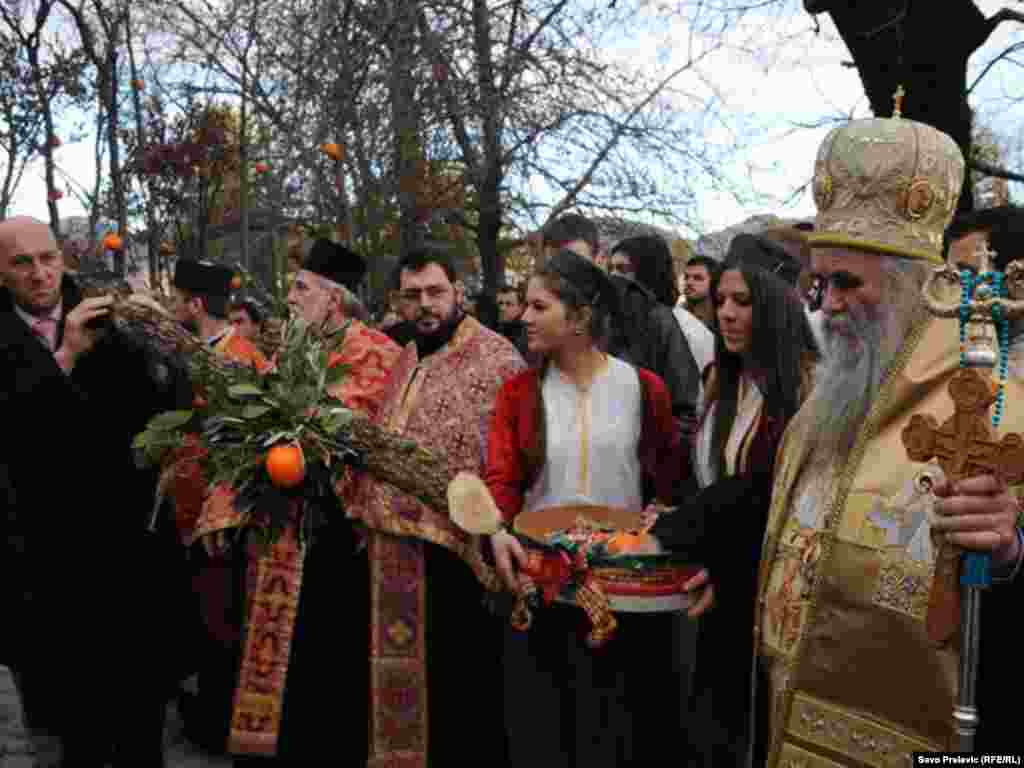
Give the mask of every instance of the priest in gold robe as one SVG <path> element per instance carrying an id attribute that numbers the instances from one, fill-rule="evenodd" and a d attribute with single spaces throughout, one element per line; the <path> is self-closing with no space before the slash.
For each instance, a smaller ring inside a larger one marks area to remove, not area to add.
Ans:
<path id="1" fill-rule="evenodd" d="M 933 319 L 925 309 L 920 290 L 931 268 L 942 263 L 943 231 L 955 211 L 965 161 L 952 139 L 932 128 L 896 117 L 855 121 L 831 131 L 818 152 L 813 191 L 818 212 L 811 244 L 811 272 L 822 283 L 826 350 L 810 396 L 787 429 L 775 466 L 774 486 L 763 537 L 755 625 L 759 736 L 753 765 L 818 767 L 911 765 L 910 752 L 956 749 L 952 714 L 957 697 L 960 636 L 955 590 L 956 557 L 963 548 L 992 554 L 994 585 L 984 593 L 978 702 L 981 723 L 976 742 L 978 750 L 1005 750 L 1021 743 L 1009 697 L 1018 694 L 1023 674 L 1011 628 L 1020 609 L 1022 544 L 1016 492 L 991 475 L 949 482 L 937 464 L 909 460 L 900 435 L 914 413 L 931 413 L 943 422 L 954 410 L 946 387 L 960 365 L 958 319 Z M 1024 383 L 1012 376 L 1006 383 L 1001 432 L 1024 432 Z"/>

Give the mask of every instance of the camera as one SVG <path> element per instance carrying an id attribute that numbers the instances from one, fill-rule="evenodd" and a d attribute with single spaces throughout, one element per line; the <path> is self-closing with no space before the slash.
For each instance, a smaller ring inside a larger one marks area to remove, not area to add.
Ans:
<path id="1" fill-rule="evenodd" d="M 113 328 L 113 320 L 112 315 L 108 313 L 107 315 L 99 316 L 90 320 L 85 323 L 85 327 L 92 331 L 108 330 Z"/>

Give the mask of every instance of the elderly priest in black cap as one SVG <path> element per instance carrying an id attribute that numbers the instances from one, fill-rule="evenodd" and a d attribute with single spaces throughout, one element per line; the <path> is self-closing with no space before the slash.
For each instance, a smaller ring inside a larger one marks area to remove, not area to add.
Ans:
<path id="1" fill-rule="evenodd" d="M 314 244 L 296 277 L 288 296 L 290 310 L 337 341 L 331 346 L 332 364 L 348 365 L 349 370 L 335 395 L 349 406 L 362 410 L 372 416 L 376 415 L 389 373 L 401 350 L 386 334 L 369 327 L 359 318 L 365 312 L 354 293 L 366 272 L 366 263 L 362 257 L 345 247 L 325 239 L 318 239 Z"/>
<path id="2" fill-rule="evenodd" d="M 273 643 L 289 642 L 284 689 L 255 691 L 247 677 L 234 678 L 232 726 L 227 743 L 239 766 L 292 766 L 319 765 L 328 754 L 333 765 L 365 765 L 367 757 L 367 719 L 369 607 L 369 563 L 362 535 L 339 506 L 321 522 L 306 554 L 294 628 L 286 640 L 285 633 L 273 635 Z M 355 302 L 352 292 L 365 272 L 365 262 L 350 250 L 327 240 L 317 240 L 296 277 L 288 298 L 290 309 L 328 339 L 329 366 L 346 365 L 346 375 L 327 391 L 347 407 L 374 415 L 380 408 L 389 374 L 402 351 L 384 335 L 351 316 Z M 264 707 L 267 697 L 273 697 L 273 706 L 282 716 L 272 735 L 255 729 L 251 703 L 258 698 Z M 243 523 L 228 494 L 211 499 L 223 528 L 240 527 Z M 232 556 L 247 558 L 251 571 L 261 572 L 264 553 L 237 547 Z M 343 696 L 344 716 L 330 702 Z M 250 590 L 245 599 L 252 606 L 260 595 Z M 249 590 L 261 588 L 250 580 Z"/>

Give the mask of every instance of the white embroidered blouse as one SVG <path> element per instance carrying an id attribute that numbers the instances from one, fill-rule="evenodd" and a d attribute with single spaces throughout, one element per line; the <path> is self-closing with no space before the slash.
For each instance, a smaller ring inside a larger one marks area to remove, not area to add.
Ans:
<path id="1" fill-rule="evenodd" d="M 642 472 L 638 453 L 643 411 L 640 379 L 636 368 L 609 355 L 606 366 L 595 376 L 588 391 L 582 391 L 554 365 L 550 366 L 542 383 L 546 422 L 546 462 L 540 474 L 525 496 L 524 510 L 581 504 L 611 506 L 635 510 L 642 509 Z"/>

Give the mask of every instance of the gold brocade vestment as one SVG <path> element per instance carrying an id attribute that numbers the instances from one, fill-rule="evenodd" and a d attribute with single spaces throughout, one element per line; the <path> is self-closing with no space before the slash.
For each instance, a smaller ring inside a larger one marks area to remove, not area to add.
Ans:
<path id="1" fill-rule="evenodd" d="M 758 652 L 770 662 L 770 768 L 820 768 L 840 766 L 902 767 L 912 765 L 910 752 L 953 750 L 952 713 L 957 694 L 958 644 L 936 647 L 928 638 L 924 621 L 937 562 L 941 571 L 953 564 L 948 546 L 940 549 L 929 531 L 933 499 L 921 477 L 942 478 L 939 466 L 909 461 L 900 434 L 914 413 L 932 413 L 942 420 L 954 410 L 946 387 L 959 366 L 957 320 L 930 320 L 913 330 L 892 368 L 844 466 L 831 466 L 819 457 L 805 455 L 805 437 L 813 429 L 807 408 L 794 418 L 780 447 L 770 514 L 763 546 L 755 634 Z M 1024 387 L 1012 378 L 1006 382 L 1007 409 L 1000 431 L 1024 430 Z M 828 500 L 824 509 L 806 503 L 809 498 Z"/>

